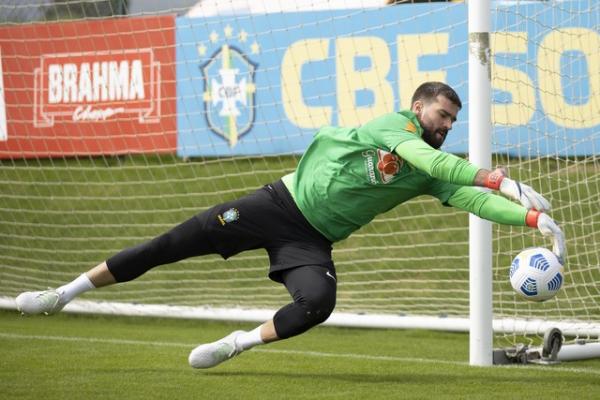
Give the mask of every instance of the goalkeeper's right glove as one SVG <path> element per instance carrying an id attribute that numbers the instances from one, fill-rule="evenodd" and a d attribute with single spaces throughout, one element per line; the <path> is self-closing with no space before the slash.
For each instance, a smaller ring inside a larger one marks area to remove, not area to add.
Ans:
<path id="1" fill-rule="evenodd" d="M 499 190 L 501 193 L 510 198 L 519 201 L 526 209 L 534 209 L 540 211 L 545 211 L 550 210 L 551 206 L 549 202 L 541 195 L 529 186 L 511 179 L 506 176 L 502 168 L 498 168 L 489 174 L 485 182 L 485 186 L 492 189 Z"/>
<path id="2" fill-rule="evenodd" d="M 535 210 L 528 210 L 526 217 L 526 224 L 531 227 L 538 228 L 541 233 L 545 236 L 553 236 L 553 252 L 557 257 L 562 266 L 564 262 L 566 254 L 566 247 L 564 234 L 552 218 L 546 214 Z"/>

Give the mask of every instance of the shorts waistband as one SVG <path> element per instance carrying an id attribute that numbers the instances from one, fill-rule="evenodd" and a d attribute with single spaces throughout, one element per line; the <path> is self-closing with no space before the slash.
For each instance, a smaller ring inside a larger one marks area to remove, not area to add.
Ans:
<path id="1" fill-rule="evenodd" d="M 316 229 L 310 223 L 304 216 L 287 188 L 281 179 L 280 179 L 270 184 L 266 185 L 267 190 L 271 191 L 275 195 L 282 201 L 284 206 L 291 212 L 292 212 L 311 230 L 320 238 L 327 243 L 331 244 L 332 242 Z"/>

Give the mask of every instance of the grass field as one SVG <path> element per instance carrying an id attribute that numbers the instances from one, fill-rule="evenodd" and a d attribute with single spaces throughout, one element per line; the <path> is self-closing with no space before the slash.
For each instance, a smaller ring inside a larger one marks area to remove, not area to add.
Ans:
<path id="1" fill-rule="evenodd" d="M 320 327 L 296 338 L 256 348 L 214 369 L 194 370 L 187 365 L 187 354 L 197 344 L 218 339 L 233 330 L 251 328 L 246 324 L 166 319 L 87 316 L 63 314 L 50 317 L 23 317 L 12 311 L 0 311 L 0 391 L 2 399 L 305 399 L 457 399 L 470 398 L 493 399 L 597 399 L 600 393 L 600 360 L 580 361 L 551 366 L 472 367 L 468 365 L 468 336 L 463 334 L 404 330 L 347 329 Z"/>

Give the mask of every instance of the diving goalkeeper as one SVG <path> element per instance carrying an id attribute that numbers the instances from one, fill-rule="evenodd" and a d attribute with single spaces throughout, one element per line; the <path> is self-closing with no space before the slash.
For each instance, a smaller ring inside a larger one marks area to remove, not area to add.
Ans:
<path id="1" fill-rule="evenodd" d="M 565 237 L 555 222 L 544 212 L 550 209 L 548 201 L 530 187 L 509 178 L 501 168 L 491 171 L 480 168 L 459 157 L 439 150 L 463 106 L 456 92 L 443 82 L 426 82 L 417 89 L 412 98 L 411 109 L 381 116 L 357 128 L 324 127 L 318 131 L 294 172 L 239 199 L 221 204 L 195 216 L 152 240 L 119 252 L 69 283 L 56 289 L 22 293 L 16 299 L 18 309 L 25 314 L 55 314 L 76 296 L 89 290 L 135 279 L 154 267 L 190 257 L 216 253 L 225 259 L 246 250 L 266 248 L 270 262 L 269 278 L 284 285 L 294 300 L 275 313 L 272 319 L 250 331 L 236 331 L 217 341 L 196 347 L 189 355 L 189 364 L 196 369 L 213 367 L 255 346 L 296 336 L 325 321 L 335 308 L 337 279 L 332 254 L 332 244 L 345 238 L 380 214 L 419 195 L 429 195 L 437 198 L 442 204 L 459 208 L 496 223 L 537 228 L 544 236 L 553 236 L 553 250 L 561 261 L 565 255 Z M 474 185 L 498 190 L 503 196 L 477 190 Z"/>

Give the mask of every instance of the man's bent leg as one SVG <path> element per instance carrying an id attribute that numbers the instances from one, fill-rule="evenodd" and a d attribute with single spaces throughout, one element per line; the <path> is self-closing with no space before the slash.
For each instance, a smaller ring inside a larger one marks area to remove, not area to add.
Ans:
<path id="1" fill-rule="evenodd" d="M 336 289 L 336 279 L 325 266 L 302 266 L 283 272 L 282 277 L 285 285 L 295 301 L 284 307 L 277 312 L 273 320 L 268 321 L 251 331 L 236 331 L 215 342 L 201 345 L 195 348 L 190 354 L 188 359 L 191 366 L 195 368 L 210 368 L 234 357 L 244 351 L 261 344 L 268 343 L 298 335 L 327 319 L 335 307 Z"/>
<path id="2" fill-rule="evenodd" d="M 278 311 L 274 317 L 274 326 L 279 338 L 284 339 L 298 335 L 323 322 L 329 317 L 335 307 L 336 299 L 336 277 L 324 266 L 311 265 L 294 268 L 283 272 L 282 278 L 286 287 L 295 301 L 289 304 Z"/>

